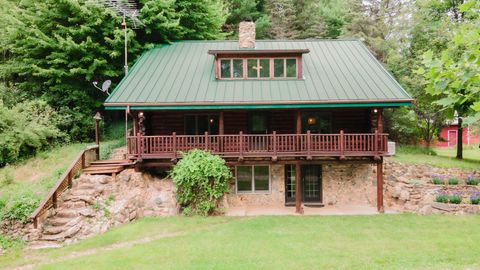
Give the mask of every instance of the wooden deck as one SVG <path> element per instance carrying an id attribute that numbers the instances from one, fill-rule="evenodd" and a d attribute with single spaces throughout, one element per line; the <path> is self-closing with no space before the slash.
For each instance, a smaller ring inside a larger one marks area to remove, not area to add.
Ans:
<path id="1" fill-rule="evenodd" d="M 274 159 L 286 157 L 304 157 L 308 159 L 315 157 L 378 157 L 387 155 L 388 139 L 388 134 L 381 133 L 347 134 L 341 132 L 337 134 L 315 134 L 311 133 L 299 134 L 278 134 L 274 133 L 262 135 L 252 134 L 240 134 L 212 135 L 206 133 L 202 135 L 178 135 L 146 136 L 128 136 L 128 158 L 135 159 L 175 159 L 180 157 L 182 151 L 190 150 L 195 148 L 208 150 L 215 154 L 228 158 L 270 158 Z"/>

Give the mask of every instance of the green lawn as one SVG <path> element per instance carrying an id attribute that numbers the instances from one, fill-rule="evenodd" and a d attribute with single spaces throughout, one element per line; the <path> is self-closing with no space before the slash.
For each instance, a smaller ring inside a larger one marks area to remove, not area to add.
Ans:
<path id="1" fill-rule="evenodd" d="M 171 218 L 147 218 L 132 224 L 119 227 L 104 234 L 82 241 L 77 244 L 60 249 L 54 250 L 15 252 L 0 257 L 0 266 L 5 268 L 21 265 L 35 264 L 36 269 L 216 269 L 467 269 L 480 269 L 478 254 L 480 247 L 480 235 L 478 231 L 480 216 L 419 216 L 408 214 L 396 215 L 356 216 L 297 216 L 232 218 L 228 217 L 198 218 L 175 217 Z"/>
<path id="2" fill-rule="evenodd" d="M 395 156 L 390 159 L 404 163 L 419 164 L 426 164 L 438 167 L 451 168 L 460 168 L 470 170 L 478 170 L 480 167 L 480 148 L 476 147 L 465 147 L 463 151 L 464 160 L 458 160 L 455 158 L 456 154 L 456 149 L 452 148 L 436 148 L 432 150 L 438 155 L 429 155 L 425 153 L 427 151 L 421 150 L 419 147 L 409 146 L 407 147 L 399 147 Z"/>

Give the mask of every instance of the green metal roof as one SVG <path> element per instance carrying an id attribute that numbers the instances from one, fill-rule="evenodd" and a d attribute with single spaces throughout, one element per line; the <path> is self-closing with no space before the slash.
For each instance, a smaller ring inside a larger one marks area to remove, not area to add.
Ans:
<path id="1" fill-rule="evenodd" d="M 152 49 L 143 54 L 128 74 L 120 83 L 106 101 L 104 105 L 113 109 L 124 109 L 127 105 L 136 108 L 151 109 L 252 108 L 271 108 L 282 107 L 295 108 L 371 106 L 395 106 L 410 105 L 411 97 L 383 67 L 360 41 L 352 40 L 294 40 L 290 41 L 257 41 L 255 50 L 309 49 L 309 53 L 303 55 L 303 79 L 277 80 L 216 80 L 214 73 L 214 57 L 208 54 L 208 50 L 238 50 L 238 41 L 182 41 Z"/>

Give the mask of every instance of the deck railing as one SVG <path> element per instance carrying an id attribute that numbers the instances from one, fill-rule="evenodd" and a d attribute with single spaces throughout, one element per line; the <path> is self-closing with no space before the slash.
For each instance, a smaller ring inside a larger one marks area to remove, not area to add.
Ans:
<path id="1" fill-rule="evenodd" d="M 178 158 L 181 151 L 185 151 L 196 148 L 208 150 L 223 157 L 270 157 L 274 158 L 281 157 L 299 157 L 303 156 L 310 158 L 317 156 L 336 156 L 340 157 L 353 156 L 381 156 L 387 154 L 388 140 L 388 134 L 381 133 L 351 134 L 346 134 L 342 131 L 338 134 L 316 134 L 308 132 L 304 134 L 264 134 L 244 134 L 212 135 L 206 133 L 202 135 L 175 135 L 143 136 L 139 135 L 127 137 L 128 141 L 128 154 L 130 158 L 150 159 L 157 158 Z"/>
<path id="2" fill-rule="evenodd" d="M 90 146 L 80 152 L 78 156 L 74 159 L 68 168 L 60 177 L 55 185 L 50 191 L 45 198 L 40 204 L 38 208 L 31 214 L 29 219 L 34 223 L 34 227 L 36 228 L 38 224 L 38 219 L 44 214 L 51 208 L 56 208 L 58 199 L 64 191 L 72 187 L 72 181 L 81 170 L 88 166 L 93 161 L 98 160 L 99 150 L 98 144 L 94 146 Z"/>

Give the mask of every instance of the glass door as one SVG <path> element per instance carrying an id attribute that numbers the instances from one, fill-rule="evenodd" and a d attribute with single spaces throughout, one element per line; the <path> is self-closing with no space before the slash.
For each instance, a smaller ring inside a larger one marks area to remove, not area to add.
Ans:
<path id="1" fill-rule="evenodd" d="M 302 195 L 303 202 L 322 202 L 322 197 L 321 190 L 322 192 L 321 181 L 321 165 L 301 165 L 302 173 L 302 187 L 303 197 Z"/>
<path id="2" fill-rule="evenodd" d="M 322 203 L 322 185 L 321 180 L 322 176 L 321 171 L 321 165 L 301 165 L 302 175 L 301 179 L 302 183 L 302 202 L 307 202 Z M 295 179 L 296 175 L 295 170 L 295 165 L 290 165 L 285 165 L 285 196 L 286 204 L 293 204 L 295 201 L 295 196 L 296 188 Z"/>

